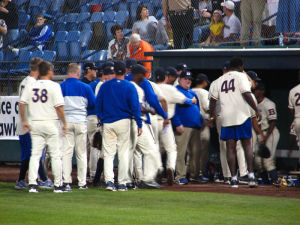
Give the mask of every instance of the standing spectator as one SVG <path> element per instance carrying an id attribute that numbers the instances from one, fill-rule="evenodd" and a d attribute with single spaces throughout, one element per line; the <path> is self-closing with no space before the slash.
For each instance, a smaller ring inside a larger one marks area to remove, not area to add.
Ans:
<path id="1" fill-rule="evenodd" d="M 129 39 L 125 37 L 124 38 L 123 28 L 121 25 L 117 24 L 115 24 L 115 25 L 111 27 L 111 32 L 114 37 L 114 39 L 109 42 L 108 52 L 107 59 L 111 59 L 124 60 L 130 56 L 129 49 Z"/>
<path id="2" fill-rule="evenodd" d="M 84 66 L 84 77 L 80 80 L 83 82 L 87 84 L 88 84 L 95 80 L 97 75 L 97 71 L 98 69 L 94 63 L 86 63 Z"/>
<path id="3" fill-rule="evenodd" d="M 137 60 L 137 61 L 142 60 L 151 60 L 154 59 L 150 56 L 145 56 L 144 53 L 147 52 L 154 52 L 154 50 L 153 48 L 148 42 L 141 40 L 141 38 L 139 34 L 132 34 L 130 38 L 130 43 L 129 47 L 130 53 L 130 58 L 133 58 Z M 151 72 L 151 62 L 143 62 L 143 64 L 147 72 L 146 76 L 147 80 L 150 76 Z"/>
<path id="4" fill-rule="evenodd" d="M 66 134 L 63 138 L 63 177 L 66 190 L 71 191 L 70 185 L 72 182 L 71 171 L 72 173 L 72 159 L 74 148 L 75 146 L 76 153 L 78 185 L 80 189 L 87 189 L 86 183 L 87 165 L 87 108 L 93 108 L 95 103 L 95 96 L 90 86 L 78 80 L 81 74 L 81 67 L 75 63 L 70 63 L 67 69 L 68 79 L 60 84 L 65 102 L 64 108 L 67 124 L 67 129 Z"/>
<path id="5" fill-rule="evenodd" d="M 193 8 L 198 8 L 198 1 L 194 0 L 162 0 L 163 9 L 163 13 L 166 20 L 166 29 L 172 28 L 174 41 L 174 49 L 181 49 L 182 45 L 182 41 L 184 41 L 184 48 L 187 48 L 192 45 L 193 39 L 193 29 L 194 23 L 193 19 L 194 15 Z"/>
<path id="6" fill-rule="evenodd" d="M 19 19 L 15 3 L 11 2 L 11 0 L 0 0 L 0 19 L 3 19 L 5 22 L 7 26 L 7 35 L 4 41 L 5 43 L 5 45 L 17 39 L 19 35 L 18 23 L 18 19 Z"/>
<path id="7" fill-rule="evenodd" d="M 241 37 L 242 45 L 248 45 L 249 38 L 250 34 L 250 27 L 252 21 L 253 23 L 253 35 L 252 39 L 254 40 L 254 45 L 259 45 L 260 41 L 261 35 L 262 17 L 265 6 L 266 0 L 242 0 L 241 3 L 241 10 L 242 28 Z"/>
<path id="8" fill-rule="evenodd" d="M 239 37 L 241 30 L 241 24 L 239 20 L 234 13 L 235 4 L 231 1 L 227 1 L 221 4 L 221 5 L 223 8 L 223 12 L 224 12 L 226 16 L 223 19 L 225 25 L 224 30 L 224 37 L 223 42 L 231 41 L 235 41 Z"/>

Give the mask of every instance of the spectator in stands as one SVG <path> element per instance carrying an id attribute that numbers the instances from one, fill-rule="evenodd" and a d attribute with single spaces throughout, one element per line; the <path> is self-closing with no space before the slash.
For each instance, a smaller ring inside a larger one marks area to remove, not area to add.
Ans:
<path id="1" fill-rule="evenodd" d="M 134 34 L 131 35 L 130 40 L 129 51 L 130 49 L 130 58 L 133 58 L 137 60 L 137 61 L 142 60 L 152 60 L 152 57 L 150 56 L 145 56 L 144 53 L 147 52 L 154 52 L 154 50 L 153 48 L 148 42 L 141 40 L 141 38 L 139 34 L 134 33 Z M 145 68 L 148 72 L 147 71 L 146 76 L 147 80 L 150 76 L 151 70 L 151 62 L 143 62 L 143 64 Z"/>
<path id="2" fill-rule="evenodd" d="M 2 19 L 0 19 L 0 48 L 4 47 L 3 46 L 3 35 L 6 35 L 7 33 L 7 27 L 5 21 Z"/>
<path id="3" fill-rule="evenodd" d="M 4 41 L 6 45 L 13 41 L 17 39 L 19 35 L 18 22 L 18 15 L 15 3 L 11 2 L 11 0 L 0 0 L 0 19 L 3 19 L 5 22 L 7 26 L 7 34 Z"/>
<path id="4" fill-rule="evenodd" d="M 52 36 L 52 32 L 50 28 L 46 23 L 45 25 L 45 20 L 44 16 L 40 14 L 41 15 L 37 15 L 36 19 L 36 23 L 32 29 L 30 31 L 28 35 L 30 40 L 29 41 L 29 45 L 25 47 L 21 48 L 12 48 L 10 45 L 9 48 L 10 49 L 18 55 L 20 50 L 37 50 L 37 49 L 41 51 L 43 50 L 45 45 L 47 42 Z"/>
<path id="5" fill-rule="evenodd" d="M 241 10 L 242 28 L 241 37 L 242 45 L 248 45 L 249 38 L 250 34 L 250 28 L 252 22 L 253 24 L 253 35 L 252 40 L 253 38 L 255 46 L 260 44 L 261 33 L 262 19 L 263 12 L 265 7 L 266 0 L 242 0 L 241 3 Z"/>
<path id="6" fill-rule="evenodd" d="M 241 24 L 238 18 L 235 16 L 234 11 L 235 6 L 233 2 L 231 1 L 226 1 L 223 3 L 221 3 L 222 8 L 223 6 L 223 11 L 226 16 L 223 19 L 225 25 L 224 30 L 224 37 L 222 41 L 225 42 L 233 41 L 237 40 L 240 34 L 241 30 Z"/>
<path id="7" fill-rule="evenodd" d="M 220 41 L 222 41 L 223 37 L 224 29 L 224 23 L 222 17 L 222 11 L 218 10 L 215 10 L 212 17 L 210 27 L 210 34 L 206 41 L 201 45 L 206 46 L 217 46 Z"/>
<path id="8" fill-rule="evenodd" d="M 114 39 L 109 42 L 108 52 L 107 59 L 125 60 L 126 57 L 127 59 L 130 55 L 129 50 L 129 39 L 125 37 L 124 38 L 123 28 L 121 25 L 117 24 L 115 24 L 115 25 L 111 27 L 111 32 L 114 37 Z"/>

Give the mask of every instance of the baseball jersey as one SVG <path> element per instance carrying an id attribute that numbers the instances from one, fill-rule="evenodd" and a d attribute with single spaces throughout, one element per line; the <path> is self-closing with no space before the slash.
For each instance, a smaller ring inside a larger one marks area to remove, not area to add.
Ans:
<path id="1" fill-rule="evenodd" d="M 95 96 L 97 96 L 100 89 L 100 88 L 104 82 L 102 81 L 100 81 L 97 85 L 95 89 Z"/>
<path id="2" fill-rule="evenodd" d="M 268 129 L 269 125 L 269 121 L 272 120 L 277 120 L 277 115 L 276 106 L 274 102 L 273 102 L 269 99 L 265 97 L 262 102 L 258 103 L 257 107 L 259 111 L 261 114 L 261 128 L 263 131 Z"/>
<path id="3" fill-rule="evenodd" d="M 159 87 L 157 86 L 159 85 L 149 80 L 150 83 L 153 89 L 159 100 L 165 99 L 165 97 L 163 93 Z"/>
<path id="4" fill-rule="evenodd" d="M 295 110 L 295 114 L 294 117 L 296 118 L 300 118 L 300 84 L 297 85 L 297 86 L 290 90 L 289 95 L 289 103 L 288 107 Z"/>
<path id="5" fill-rule="evenodd" d="M 139 102 L 142 106 L 144 106 L 148 105 L 145 99 L 145 94 L 142 88 L 138 86 L 135 82 L 131 81 L 132 85 L 133 84 L 137 91 Z M 142 118 L 145 122 L 147 119 L 146 115 L 142 113 L 141 119 Z"/>
<path id="6" fill-rule="evenodd" d="M 28 86 L 33 83 L 36 82 L 36 79 L 30 76 L 27 76 L 27 77 L 23 79 L 19 86 L 19 97 L 21 98 L 23 92 L 26 86 Z M 24 135 L 26 133 L 23 128 L 21 121 L 21 118 L 19 114 L 17 124 L 17 134 L 22 135 Z M 26 108 L 26 112 L 25 113 L 27 119 L 28 117 L 28 108 Z"/>
<path id="7" fill-rule="evenodd" d="M 208 119 L 209 117 L 209 112 L 208 114 L 209 106 L 209 100 L 208 95 L 209 97 L 209 92 L 206 90 L 202 88 L 193 88 L 192 90 L 195 92 L 199 100 L 200 109 L 200 113 L 201 113 L 204 119 Z"/>
<path id="8" fill-rule="evenodd" d="M 216 82 L 214 80 L 210 85 L 208 96 L 209 100 L 211 99 L 211 95 L 214 90 Z M 217 116 L 220 116 L 221 108 L 220 103 L 218 100 L 216 103 L 216 112 Z"/>
<path id="9" fill-rule="evenodd" d="M 235 126 L 243 124 L 247 119 L 251 117 L 249 106 L 242 95 L 242 94 L 247 92 L 251 93 L 251 87 L 247 78 L 243 73 L 238 72 L 234 71 L 230 71 L 220 77 L 215 81 L 214 86 L 211 90 L 211 97 L 220 102 L 220 115 L 222 122 L 223 127 L 231 126 Z"/>
<path id="10" fill-rule="evenodd" d="M 64 105 L 64 100 L 61 89 L 59 84 L 54 82 L 50 80 L 39 80 L 25 87 L 21 97 L 20 102 L 28 105 L 28 120 L 34 121 L 57 120 L 59 119 L 56 112 L 55 108 L 59 106 Z"/>

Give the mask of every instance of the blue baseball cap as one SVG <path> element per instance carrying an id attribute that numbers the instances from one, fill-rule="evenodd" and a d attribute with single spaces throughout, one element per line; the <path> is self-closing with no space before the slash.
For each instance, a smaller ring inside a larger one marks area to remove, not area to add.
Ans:
<path id="1" fill-rule="evenodd" d="M 192 74 L 191 72 L 187 70 L 183 70 L 180 75 L 180 78 L 187 78 L 192 80 L 193 79 Z"/>
<path id="2" fill-rule="evenodd" d="M 141 74 L 139 73 L 143 74 L 146 74 L 148 71 L 144 68 L 145 67 L 139 64 L 137 64 L 132 66 L 132 71 L 131 69 L 132 74 Z"/>

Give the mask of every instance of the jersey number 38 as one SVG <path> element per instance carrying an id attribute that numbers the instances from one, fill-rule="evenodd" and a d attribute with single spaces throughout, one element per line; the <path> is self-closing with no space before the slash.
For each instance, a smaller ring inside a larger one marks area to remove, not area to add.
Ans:
<path id="1" fill-rule="evenodd" d="M 48 99 L 47 94 L 47 90 L 45 89 L 40 90 L 39 88 L 35 88 L 31 90 L 35 93 L 33 94 L 34 96 L 32 97 L 32 101 L 36 103 L 36 102 L 41 101 L 43 103 L 47 102 Z"/>
<path id="2" fill-rule="evenodd" d="M 227 93 L 231 90 L 233 93 L 235 90 L 234 79 L 231 79 L 229 82 L 226 80 L 222 83 L 221 88 L 221 92 L 223 92 Z"/>

